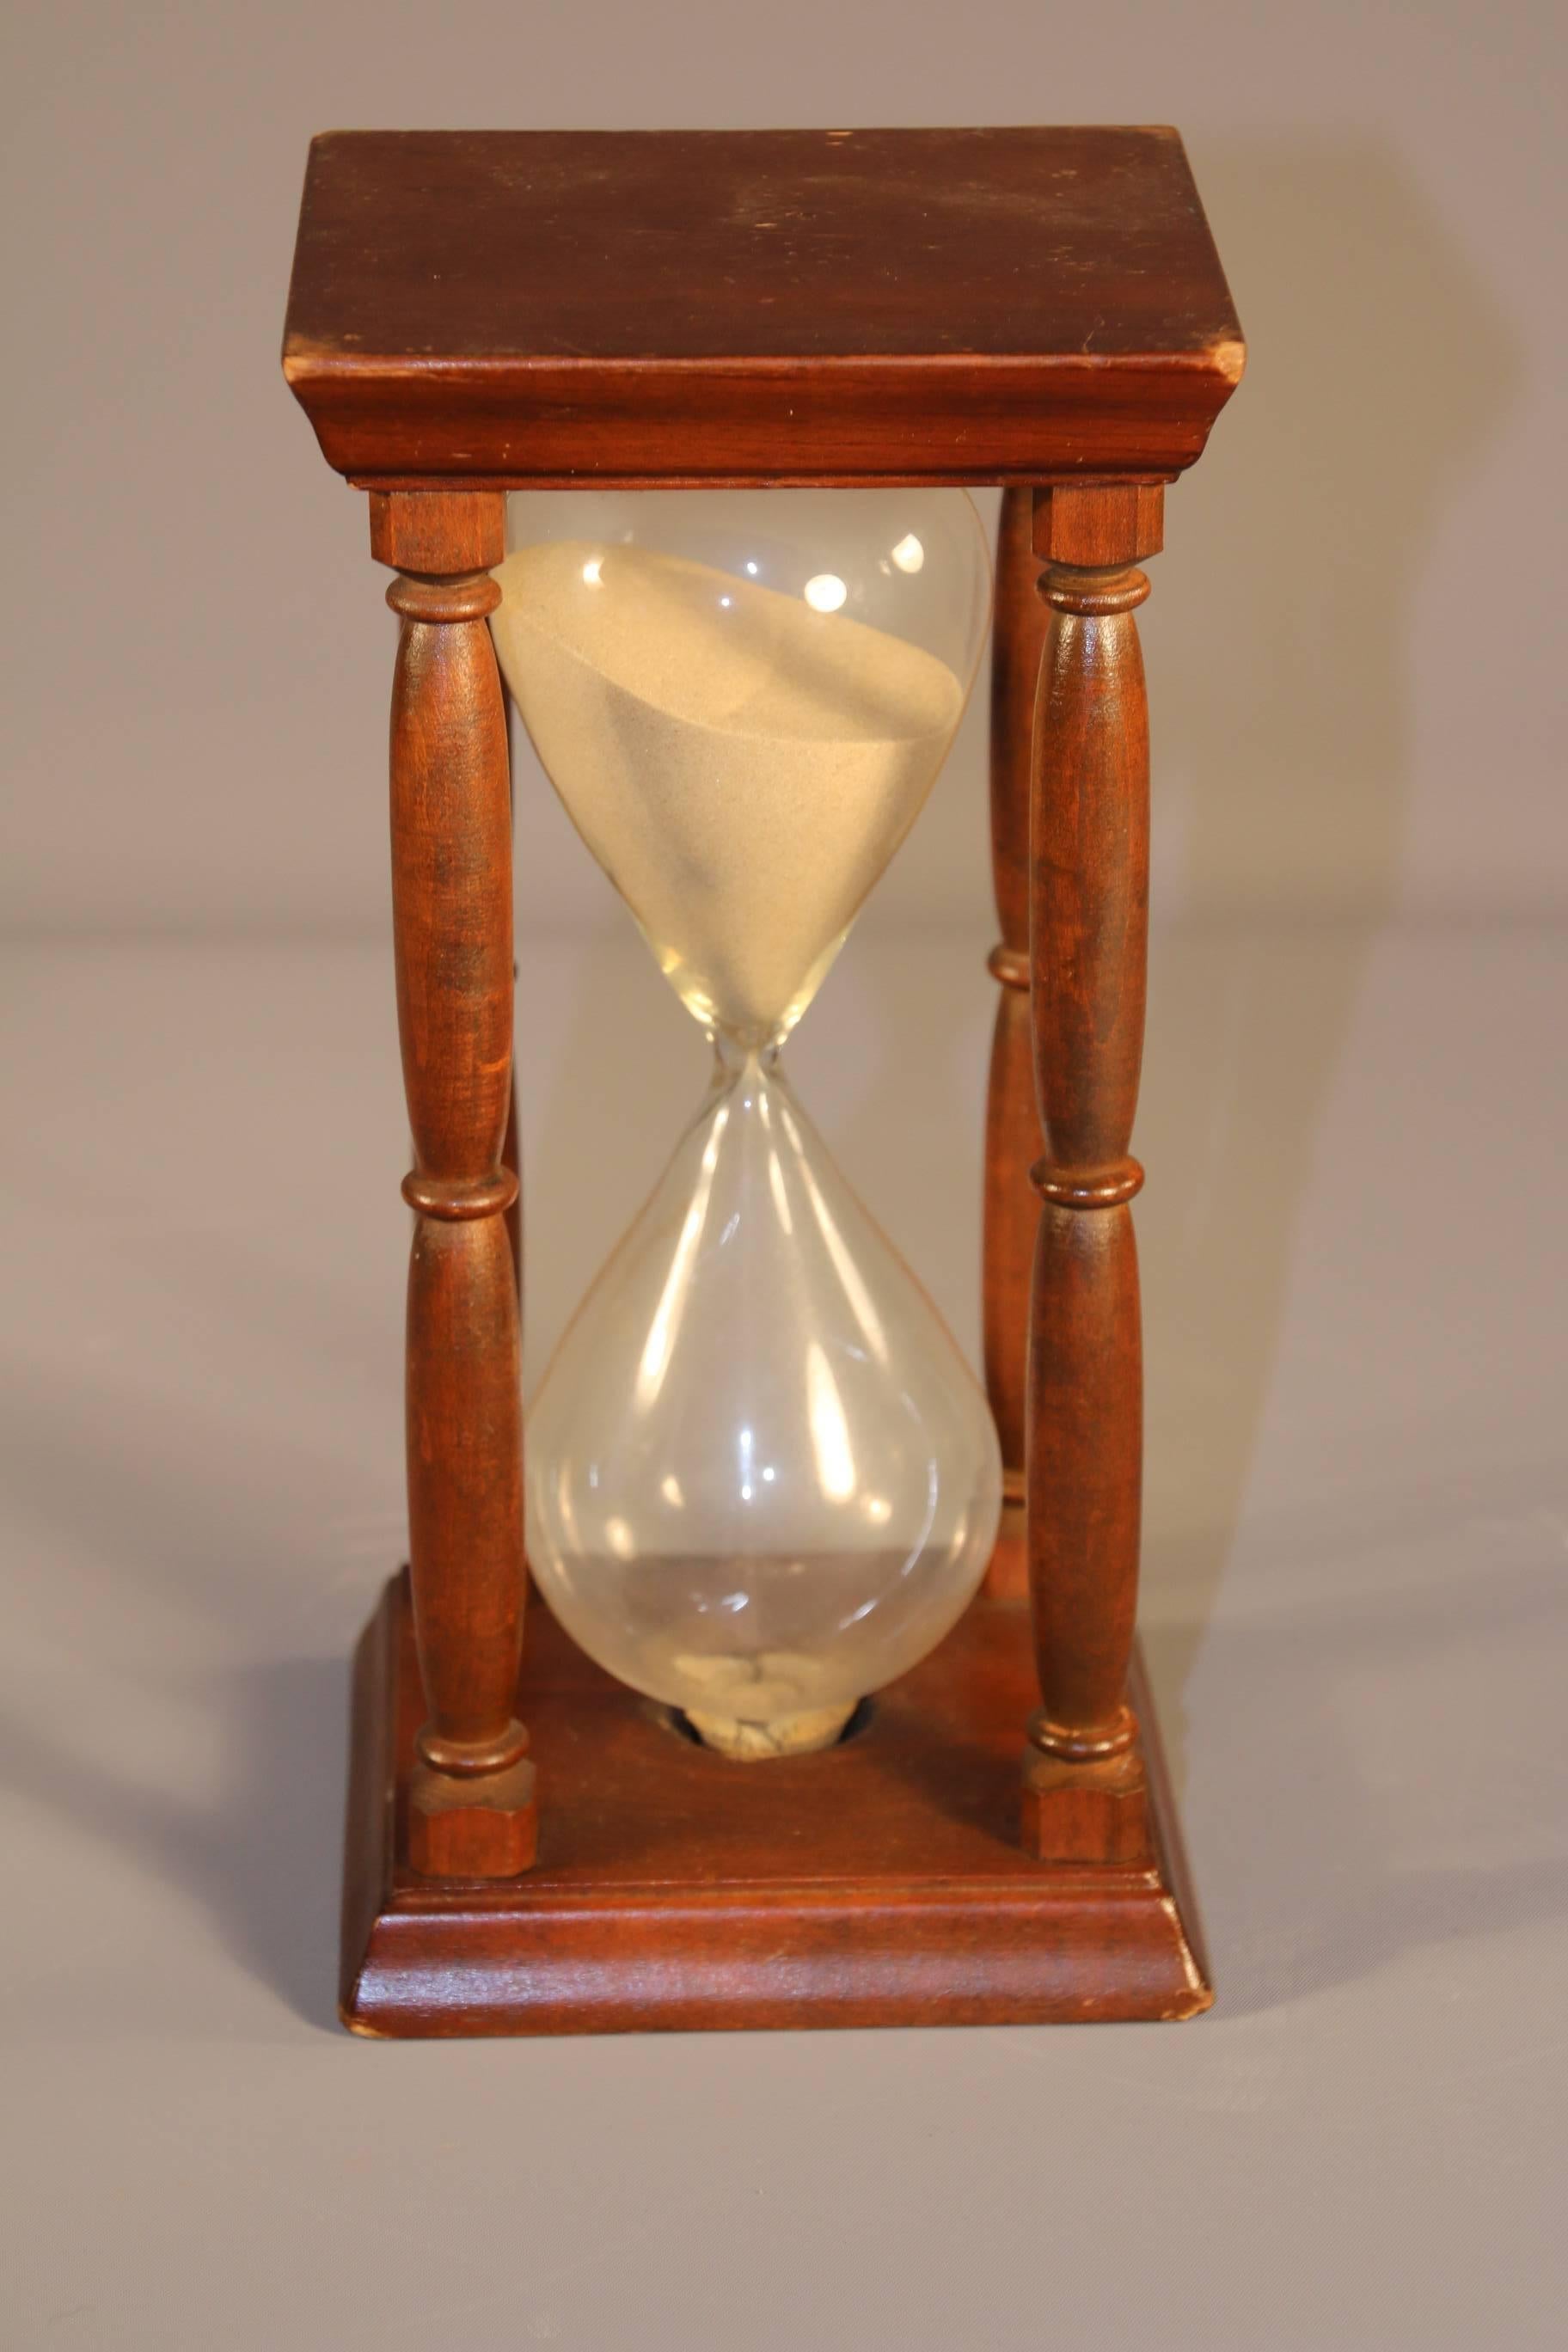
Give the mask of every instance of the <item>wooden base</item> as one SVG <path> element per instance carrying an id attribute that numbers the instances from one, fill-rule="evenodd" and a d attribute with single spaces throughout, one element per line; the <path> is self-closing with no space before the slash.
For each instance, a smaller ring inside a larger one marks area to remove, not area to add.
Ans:
<path id="1" fill-rule="evenodd" d="M 873 1701 L 863 1727 L 835 1749 L 792 1759 L 735 1763 L 697 1746 L 660 1709 L 606 1677 L 573 1646 L 542 1605 L 530 1609 L 521 1701 L 540 1778 L 537 1866 L 511 1881 L 429 1880 L 408 1867 L 407 1824 L 414 1736 L 423 1714 L 405 1576 L 392 1580 L 356 1654 L 340 2013 L 356 2033 L 397 2036 L 1180 2019 L 1207 2009 L 1213 1998 L 1146 1687 L 1137 1666 L 1132 1688 L 1149 1788 L 1152 1861 L 1032 1862 L 1019 1843 L 1023 1727 L 1037 1699 L 1026 1612 L 984 1595 L 932 1657 Z"/>

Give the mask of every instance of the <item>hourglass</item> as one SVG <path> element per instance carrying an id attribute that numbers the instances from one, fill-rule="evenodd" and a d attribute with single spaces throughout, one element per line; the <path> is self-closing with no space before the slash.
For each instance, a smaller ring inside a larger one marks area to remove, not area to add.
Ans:
<path id="1" fill-rule="evenodd" d="M 1163 536 L 1163 488 L 1195 460 L 1243 366 L 1239 331 L 1179 139 L 1168 130 L 721 133 L 336 133 L 313 142 L 289 299 L 284 368 L 331 466 L 369 495 L 372 546 L 400 622 L 391 730 L 394 940 L 412 1164 L 406 1371 L 409 1556 L 365 1631 L 355 1668 L 340 2009 L 354 2032 L 393 2035 L 1190 2017 L 1213 1998 L 1135 1641 L 1142 1394 L 1131 1137 L 1142 1047 L 1147 880 L 1147 726 L 1136 614 Z M 785 1076 L 786 1042 L 942 769 L 983 650 L 992 572 L 972 493 L 999 488 L 991 693 L 991 830 L 1000 940 L 985 1133 L 983 1387 L 919 1281 L 847 1182 Z M 710 1078 L 650 1198 L 602 1265 L 521 1416 L 509 756 L 502 674 L 542 766 L 708 1045 Z"/>
<path id="2" fill-rule="evenodd" d="M 919 1662 L 971 1600 L 994 1549 L 1003 1496 L 998 1437 L 984 1395 L 934 1307 L 840 1177 L 784 1077 L 779 1049 L 814 997 L 859 907 L 921 809 L 963 712 L 989 611 L 989 564 L 977 515 L 963 490 L 784 490 L 514 497 L 494 633 L 504 675 L 542 761 L 586 844 L 632 908 L 663 971 L 717 1049 L 711 1087 L 665 1176 L 565 1334 L 527 1421 L 528 1557 L 549 1606 L 584 1651 L 633 1686 L 679 1709 L 704 1741 L 731 1755 L 761 1757 L 828 1745 L 859 1700 Z"/>

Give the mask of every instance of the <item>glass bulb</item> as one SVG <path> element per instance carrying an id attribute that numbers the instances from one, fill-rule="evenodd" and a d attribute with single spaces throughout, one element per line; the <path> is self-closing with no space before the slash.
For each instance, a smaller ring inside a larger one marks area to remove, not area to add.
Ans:
<path id="1" fill-rule="evenodd" d="M 789 1089 L 777 1050 L 816 992 L 859 907 L 923 805 L 963 712 L 984 632 L 990 575 L 977 516 L 962 491 L 526 494 L 514 498 L 494 632 L 504 672 L 541 759 L 583 837 L 633 910 L 664 972 L 717 1047 L 712 1088 L 657 1189 L 570 1323 L 529 1415 L 527 1483 L 530 1562 L 546 1599 L 581 1647 L 626 1683 L 685 1711 L 700 1736 L 733 1755 L 789 1752 L 835 1738 L 859 1698 L 913 1665 L 957 1620 L 985 1570 L 1001 1511 L 1001 1460 L 986 1401 L 935 1308 L 844 1181 Z"/>

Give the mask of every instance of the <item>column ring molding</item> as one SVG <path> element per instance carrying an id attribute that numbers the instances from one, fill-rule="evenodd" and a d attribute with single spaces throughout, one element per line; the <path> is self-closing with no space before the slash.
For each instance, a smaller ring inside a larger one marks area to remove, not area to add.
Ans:
<path id="1" fill-rule="evenodd" d="M 1038 1160 L 1030 1169 L 1030 1181 L 1046 1202 L 1073 1210 L 1092 1210 L 1114 1206 L 1132 1200 L 1144 1183 L 1144 1170 L 1138 1160 L 1129 1156 L 1100 1166 L 1076 1168 L 1058 1165 L 1046 1159 Z"/>
<path id="2" fill-rule="evenodd" d="M 414 1170 L 403 1181 L 401 1191 L 405 1202 L 419 1213 L 443 1222 L 465 1222 L 504 1214 L 519 1198 L 520 1183 L 516 1172 L 504 1167 L 479 1179 L 442 1178 Z"/>
<path id="3" fill-rule="evenodd" d="M 1026 992 L 1031 985 L 1032 972 L 1031 961 L 1027 950 L 1012 948 L 1004 942 L 994 947 L 987 959 L 987 968 L 992 976 L 1004 986 Z"/>
<path id="4" fill-rule="evenodd" d="M 456 623 L 482 619 L 497 608 L 502 599 L 500 585 L 489 572 L 440 578 L 397 574 L 385 591 L 386 604 L 405 619 L 429 623 Z"/>
<path id="5" fill-rule="evenodd" d="M 1043 573 L 1038 584 L 1038 594 L 1054 609 L 1075 615 L 1089 617 L 1111 616 L 1134 611 L 1148 599 L 1151 584 L 1142 571 L 1125 567 L 1092 572 L 1055 566 Z"/>
<path id="6" fill-rule="evenodd" d="M 1131 1707 L 1123 1704 L 1109 1727 L 1102 1731 L 1080 1732 L 1052 1721 L 1042 1709 L 1030 1717 L 1026 1734 L 1031 1746 L 1045 1755 L 1068 1762 L 1088 1762 L 1105 1761 L 1128 1752 L 1137 1744 L 1137 1723 Z"/>

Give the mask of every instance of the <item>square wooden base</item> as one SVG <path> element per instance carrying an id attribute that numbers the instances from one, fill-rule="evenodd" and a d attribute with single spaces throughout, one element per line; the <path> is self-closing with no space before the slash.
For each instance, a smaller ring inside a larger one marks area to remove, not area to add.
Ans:
<path id="1" fill-rule="evenodd" d="M 603 1675 L 569 1643 L 542 1606 L 530 1607 L 521 1702 L 539 1775 L 538 1864 L 509 1882 L 421 1878 L 407 1866 L 406 1817 L 413 1741 L 423 1710 L 405 1575 L 391 1581 L 355 1659 L 340 2013 L 356 2033 L 408 2036 L 1186 2018 L 1213 2000 L 1173 1809 L 1141 1669 L 1132 1686 L 1152 1802 L 1152 1857 L 1142 1864 L 1032 1862 L 1018 1842 L 1023 1730 L 1036 1699 L 1026 1613 L 1016 1602 L 982 1597 L 932 1657 L 872 1702 L 864 1726 L 834 1749 L 794 1759 L 733 1763 L 699 1747 L 659 1709 Z"/>

